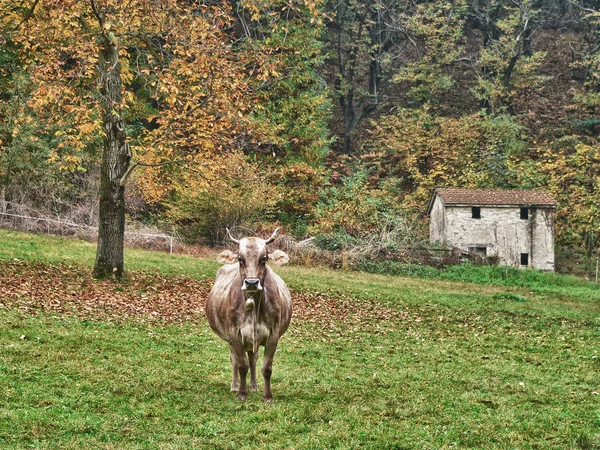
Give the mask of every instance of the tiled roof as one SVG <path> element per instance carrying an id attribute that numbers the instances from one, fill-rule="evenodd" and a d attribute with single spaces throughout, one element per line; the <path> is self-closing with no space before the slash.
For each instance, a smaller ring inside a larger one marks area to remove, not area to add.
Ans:
<path id="1" fill-rule="evenodd" d="M 488 189 L 449 188 L 436 188 L 430 204 L 429 210 L 430 210 L 436 194 L 440 196 L 441 199 L 446 206 L 456 206 L 460 205 L 471 206 L 535 206 L 556 207 L 556 201 L 546 192 L 542 190 L 510 190 Z"/>

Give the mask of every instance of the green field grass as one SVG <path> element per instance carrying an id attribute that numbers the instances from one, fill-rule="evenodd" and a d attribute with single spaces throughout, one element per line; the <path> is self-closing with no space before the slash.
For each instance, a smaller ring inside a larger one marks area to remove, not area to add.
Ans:
<path id="1" fill-rule="evenodd" d="M 94 261 L 94 246 L 75 240 L 0 231 L 0 277 L 17 277 L 23 267 L 23 290 L 0 283 L 0 449 L 268 449 L 442 449 L 459 448 L 504 449 L 600 449 L 600 292 L 594 284 L 551 274 L 515 274 L 513 281 L 483 283 L 481 273 L 471 274 L 471 282 L 378 275 L 294 266 L 277 269 L 294 291 L 295 313 L 289 332 L 282 338 L 275 360 L 273 379 L 274 404 L 265 404 L 256 392 L 243 404 L 229 391 L 230 373 L 227 345 L 213 335 L 203 317 L 178 323 L 133 317 L 117 322 L 100 313 L 58 312 L 36 307 L 34 297 L 54 288 L 41 288 L 53 271 L 60 272 L 85 280 Z M 187 278 L 208 289 L 218 265 L 208 260 L 126 249 L 126 266 L 133 281 L 93 286 L 135 296 L 151 293 L 158 273 L 163 287 Z M 45 270 L 38 287 L 24 267 Z M 74 297 L 89 295 L 83 286 L 64 293 Z"/>
<path id="2" fill-rule="evenodd" d="M 23 259 L 33 261 L 74 264 L 91 267 L 94 265 L 96 244 L 75 239 L 35 234 L 29 234 L 6 230 L 0 230 L 0 260 Z M 172 275 L 183 275 L 195 278 L 213 277 L 218 267 L 218 263 L 214 259 L 208 260 L 182 256 L 172 256 L 165 253 L 126 248 L 125 250 L 126 268 L 132 270 L 142 270 L 148 272 L 159 272 Z"/>

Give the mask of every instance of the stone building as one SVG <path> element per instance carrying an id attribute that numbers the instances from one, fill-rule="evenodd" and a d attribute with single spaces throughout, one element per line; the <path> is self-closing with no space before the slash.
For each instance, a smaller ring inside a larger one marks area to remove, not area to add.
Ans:
<path id="1" fill-rule="evenodd" d="M 430 242 L 440 244 L 452 249 L 456 248 L 461 251 L 488 257 L 497 257 L 500 264 L 521 267 L 528 267 L 549 271 L 554 271 L 554 212 L 557 202 L 547 193 L 540 190 L 513 190 L 446 188 L 436 188 L 429 203 L 427 214 L 430 218 Z"/>

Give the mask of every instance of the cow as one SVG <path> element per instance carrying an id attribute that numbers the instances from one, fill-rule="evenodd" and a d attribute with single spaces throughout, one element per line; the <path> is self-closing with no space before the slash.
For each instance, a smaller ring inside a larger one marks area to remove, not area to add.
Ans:
<path id="1" fill-rule="evenodd" d="M 248 237 L 238 240 L 233 238 L 227 228 L 228 237 L 238 246 L 237 254 L 227 250 L 220 253 L 217 260 L 224 265 L 217 272 L 215 283 L 209 294 L 206 305 L 206 316 L 213 331 L 229 344 L 233 378 L 230 391 L 238 393 L 239 400 L 245 401 L 248 394 L 246 376 L 250 369 L 250 391 L 257 391 L 256 372 L 259 346 L 265 347 L 261 370 L 264 380 L 263 399 L 268 402 L 272 402 L 271 379 L 273 358 L 280 338 L 288 328 L 292 314 L 291 295 L 285 283 L 267 264 L 267 260 L 279 265 L 289 262 L 288 254 L 280 250 L 269 252 L 267 245 L 274 241 L 280 229 L 278 227 L 271 236 L 265 240 L 255 237 Z"/>

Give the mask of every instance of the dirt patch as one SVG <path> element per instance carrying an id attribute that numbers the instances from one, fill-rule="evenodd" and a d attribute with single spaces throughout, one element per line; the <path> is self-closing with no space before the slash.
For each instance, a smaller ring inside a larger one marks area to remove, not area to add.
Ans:
<path id="1" fill-rule="evenodd" d="M 213 281 L 200 281 L 182 277 L 164 276 L 139 272 L 129 272 L 126 282 L 118 282 L 111 280 L 98 281 L 91 277 L 89 268 L 66 265 L 54 265 L 16 260 L 8 262 L 0 262 L 0 307 L 18 308 L 23 314 L 36 314 L 40 312 L 65 314 L 88 320 L 98 320 L 114 322 L 123 322 L 129 320 L 175 323 L 205 321 L 204 310 L 206 299 Z M 351 328 L 369 327 L 371 331 L 377 332 L 378 327 L 372 324 L 405 319 L 409 316 L 404 312 L 393 310 L 374 301 L 356 300 L 342 293 L 331 295 L 309 292 L 292 292 L 294 319 L 313 324 L 327 330 L 341 333 Z M 385 334 L 385 329 L 381 327 L 381 333 Z"/>
<path id="2" fill-rule="evenodd" d="M 51 265 L 20 261 L 0 263 L 0 306 L 17 307 L 21 312 L 34 314 L 39 311 L 62 313 L 76 316 L 83 319 L 116 321 L 121 322 L 129 319 L 160 320 L 170 324 L 200 319 L 204 314 L 204 303 L 210 288 L 207 282 L 202 282 L 179 277 L 164 277 L 142 273 L 129 273 L 126 281 L 121 283 L 110 280 L 97 281 L 92 278 L 88 268 L 65 265 Z"/>

